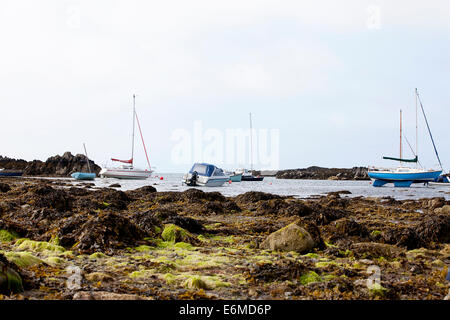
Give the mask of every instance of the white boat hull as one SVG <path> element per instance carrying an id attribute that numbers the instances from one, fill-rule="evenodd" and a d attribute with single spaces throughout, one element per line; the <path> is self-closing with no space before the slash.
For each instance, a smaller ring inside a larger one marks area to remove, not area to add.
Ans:
<path id="1" fill-rule="evenodd" d="M 196 185 L 202 187 L 219 187 L 224 185 L 224 184 L 230 180 L 229 176 L 220 177 L 216 177 L 198 176 L 196 181 Z M 188 180 L 193 176 L 190 174 L 185 174 L 183 178 L 183 183 L 187 183 L 185 182 Z"/>
<path id="2" fill-rule="evenodd" d="M 142 180 L 146 179 L 150 177 L 153 171 L 135 169 L 131 169 L 111 168 L 105 168 L 100 171 L 99 175 L 103 178 L 129 179 L 132 180 Z"/>

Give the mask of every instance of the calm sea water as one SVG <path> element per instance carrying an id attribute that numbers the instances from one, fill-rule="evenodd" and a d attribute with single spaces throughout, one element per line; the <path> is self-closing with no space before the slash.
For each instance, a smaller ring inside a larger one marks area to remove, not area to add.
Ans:
<path id="1" fill-rule="evenodd" d="M 250 191 L 259 191 L 282 195 L 288 195 L 302 198 L 306 198 L 319 195 L 323 195 L 329 192 L 347 190 L 351 192 L 350 197 L 358 196 L 371 197 L 379 197 L 390 196 L 400 200 L 439 197 L 444 197 L 450 201 L 450 186 L 441 186 L 431 185 L 427 187 L 420 184 L 416 184 L 409 188 L 396 188 L 387 186 L 379 188 L 373 187 L 370 181 L 343 181 L 321 180 L 299 180 L 277 179 L 273 177 L 267 177 L 261 182 L 243 182 L 227 184 L 221 187 L 195 187 L 206 192 L 213 191 L 217 191 L 226 196 L 235 196 Z M 159 191 L 183 191 L 193 187 L 183 186 L 181 182 L 183 174 L 178 174 L 169 173 L 164 174 L 144 180 L 122 180 L 106 178 L 98 178 L 94 180 L 95 185 L 99 187 L 107 187 L 115 183 L 120 184 L 123 191 L 135 189 L 147 185 L 152 185 Z M 74 185 L 80 184 L 79 181 L 71 180 Z M 159 180 L 161 176 L 164 180 Z"/>

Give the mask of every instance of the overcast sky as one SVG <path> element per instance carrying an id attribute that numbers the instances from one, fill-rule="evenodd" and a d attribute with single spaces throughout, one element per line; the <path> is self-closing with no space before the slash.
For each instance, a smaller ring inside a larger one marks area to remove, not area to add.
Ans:
<path id="1" fill-rule="evenodd" d="M 343 167 L 395 164 L 381 160 L 382 155 L 397 156 L 399 152 L 399 108 L 403 109 L 405 133 L 411 143 L 415 146 L 415 111 L 414 88 L 419 88 L 437 146 L 446 171 L 450 162 L 448 139 L 450 135 L 450 80 L 450 1 L 414 1 L 351 0 L 345 1 L 272 1 L 234 0 L 220 1 L 54 0 L 0 0 L 0 7 L 0 155 L 16 158 L 44 160 L 50 156 L 68 151 L 82 153 L 82 142 L 86 143 L 90 158 L 101 165 L 111 157 L 129 158 L 131 150 L 132 94 L 137 93 L 136 105 L 151 163 L 161 172 L 184 172 L 191 166 L 173 161 L 174 134 L 178 129 L 193 133 L 195 121 L 201 121 L 203 129 L 248 129 L 248 113 L 252 112 L 254 129 L 279 130 L 279 166 L 284 169 L 310 166 Z M 419 157 L 425 166 L 433 167 L 438 164 L 421 116 L 419 124 Z M 136 138 L 136 163 L 145 166 L 145 158 L 140 143 Z M 406 145 L 404 155 L 413 157 Z M 230 168 L 249 164 L 235 162 Z"/>

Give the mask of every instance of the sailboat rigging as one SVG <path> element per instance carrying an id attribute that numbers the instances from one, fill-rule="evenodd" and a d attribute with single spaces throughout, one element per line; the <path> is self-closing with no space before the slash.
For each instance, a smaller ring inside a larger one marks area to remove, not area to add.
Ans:
<path id="1" fill-rule="evenodd" d="M 392 169 L 386 169 L 373 167 L 369 167 L 368 174 L 373 181 L 373 187 L 380 187 L 388 183 L 394 183 L 394 187 L 410 187 L 412 183 L 426 183 L 434 181 L 439 177 L 442 172 L 442 165 L 435 145 L 424 109 L 417 90 L 415 88 L 416 108 L 416 153 L 414 159 L 403 159 L 402 148 L 403 131 L 402 128 L 402 111 L 400 111 L 400 158 L 388 157 L 383 157 L 383 159 L 398 161 L 400 162 L 400 166 Z M 417 100 L 420 104 L 422 111 L 435 151 L 437 157 L 441 168 L 441 170 L 428 170 L 417 167 L 415 168 L 411 168 L 402 166 L 402 162 L 413 163 L 418 163 L 418 121 Z"/>
<path id="2" fill-rule="evenodd" d="M 149 160 L 143 137 L 142 132 L 135 108 L 135 100 L 136 96 L 133 93 L 133 120 L 132 139 L 131 158 L 128 160 L 123 160 L 115 158 L 111 158 L 111 161 L 125 163 L 117 168 L 103 168 L 100 173 L 100 177 L 105 177 L 123 179 L 146 179 L 150 177 L 153 171 L 152 171 Z M 140 133 L 142 142 L 146 156 L 148 165 L 148 169 L 143 170 L 134 167 L 134 149 L 135 123 L 137 119 L 138 126 Z"/>

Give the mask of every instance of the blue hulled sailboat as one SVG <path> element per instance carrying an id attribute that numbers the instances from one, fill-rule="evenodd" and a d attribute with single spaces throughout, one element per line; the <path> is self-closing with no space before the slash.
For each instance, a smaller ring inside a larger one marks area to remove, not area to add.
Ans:
<path id="1" fill-rule="evenodd" d="M 403 137 L 402 126 L 402 111 L 400 110 L 400 158 L 386 157 L 382 159 L 398 161 L 400 162 L 400 166 L 396 168 L 391 168 L 387 169 L 385 168 L 369 167 L 368 174 L 371 179 L 372 179 L 374 187 L 380 187 L 392 182 L 395 187 L 409 187 L 414 183 L 425 183 L 437 181 L 443 171 L 442 166 L 426 116 L 417 89 L 415 90 L 416 106 L 416 150 L 414 159 L 402 159 L 402 141 Z M 440 166 L 440 170 L 427 169 L 417 166 L 420 164 L 418 159 L 417 140 L 418 131 L 417 118 L 417 113 L 418 107 L 417 102 L 419 102 L 428 130 Z M 414 168 L 403 166 L 403 163 L 416 163 L 416 168 Z"/>

